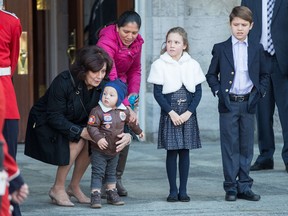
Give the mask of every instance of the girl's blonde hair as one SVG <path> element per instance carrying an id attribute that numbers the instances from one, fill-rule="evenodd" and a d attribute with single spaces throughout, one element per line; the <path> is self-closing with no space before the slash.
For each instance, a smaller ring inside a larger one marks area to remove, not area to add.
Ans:
<path id="1" fill-rule="evenodd" d="M 171 28 L 167 33 L 166 36 L 166 40 L 162 45 L 163 49 L 162 47 L 160 54 L 162 54 L 166 52 L 167 51 L 166 46 L 167 39 L 169 34 L 172 33 L 178 33 L 181 37 L 182 35 L 184 45 L 186 45 L 186 47 L 185 51 L 188 52 L 189 52 L 189 45 L 187 33 L 184 29 L 185 28 L 179 27 L 173 27 L 175 28 Z"/>

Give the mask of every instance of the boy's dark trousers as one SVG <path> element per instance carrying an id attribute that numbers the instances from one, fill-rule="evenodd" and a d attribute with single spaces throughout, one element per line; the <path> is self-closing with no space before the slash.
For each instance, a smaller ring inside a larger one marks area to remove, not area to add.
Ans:
<path id="1" fill-rule="evenodd" d="M 225 113 L 220 113 L 220 134 L 221 148 L 222 158 L 224 177 L 224 184 L 223 184 L 225 192 L 232 191 L 238 193 L 242 193 L 251 189 L 253 179 L 249 177 L 249 174 L 251 163 L 253 156 L 254 134 L 254 124 L 255 114 L 247 113 L 247 101 L 230 101 L 231 108 L 231 112 Z"/>

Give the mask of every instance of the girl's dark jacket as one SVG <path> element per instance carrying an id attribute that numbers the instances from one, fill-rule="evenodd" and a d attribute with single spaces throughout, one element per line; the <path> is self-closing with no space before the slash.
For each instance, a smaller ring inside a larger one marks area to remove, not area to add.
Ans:
<path id="1" fill-rule="evenodd" d="M 100 86 L 89 91 L 83 81 L 77 80 L 74 76 L 75 86 L 74 88 L 69 71 L 64 71 L 57 76 L 53 81 L 43 97 L 41 97 L 31 109 L 29 114 L 25 142 L 25 155 L 50 164 L 59 165 L 68 165 L 70 157 L 69 142 L 78 142 L 80 139 L 80 135 L 84 127 L 86 127 L 88 116 L 92 108 L 96 106 L 99 100 L 102 88 L 104 83 L 102 82 Z M 80 97 L 84 105 L 84 108 L 81 103 Z"/>

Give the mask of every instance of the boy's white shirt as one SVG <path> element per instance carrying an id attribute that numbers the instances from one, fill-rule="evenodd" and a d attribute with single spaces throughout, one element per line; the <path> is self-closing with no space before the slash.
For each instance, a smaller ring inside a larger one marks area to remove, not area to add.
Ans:
<path id="1" fill-rule="evenodd" d="M 97 103 L 99 104 L 101 108 L 104 113 L 108 112 L 113 109 L 111 107 L 107 107 L 103 104 L 101 100 Z M 122 102 L 117 108 L 117 109 L 126 110 L 127 108 Z"/>
<path id="2" fill-rule="evenodd" d="M 195 90 L 195 86 L 207 80 L 203 72 L 199 63 L 190 56 L 187 52 L 183 52 L 183 54 L 178 61 L 175 60 L 166 52 L 160 56 L 160 58 L 153 62 L 147 82 L 159 85 L 163 85 L 162 93 L 165 94 L 175 92 L 180 89 L 183 84 L 188 91 L 194 93 L 196 89 Z"/>

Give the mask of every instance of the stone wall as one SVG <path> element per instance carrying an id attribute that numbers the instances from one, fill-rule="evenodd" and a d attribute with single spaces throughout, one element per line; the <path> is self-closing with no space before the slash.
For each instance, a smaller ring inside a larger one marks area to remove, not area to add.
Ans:
<path id="1" fill-rule="evenodd" d="M 206 75 L 212 56 L 211 51 L 214 44 L 225 40 L 230 36 L 229 15 L 233 7 L 239 5 L 242 0 L 220 0 L 216 1 L 212 0 L 146 0 L 145 7 L 146 7 L 145 18 L 145 33 L 144 37 L 145 41 L 145 71 L 143 79 L 147 80 L 152 62 L 159 57 L 159 54 L 167 32 L 171 28 L 177 26 L 184 27 L 188 33 L 190 49 L 190 53 L 201 65 L 203 71 Z M 201 101 L 197 109 L 197 113 L 202 141 L 210 141 L 219 140 L 219 127 L 218 123 L 219 115 L 217 109 L 217 105 L 218 101 L 213 96 L 206 82 L 202 85 L 203 93 Z M 144 91 L 146 91 L 145 96 L 145 129 L 147 141 L 156 142 L 157 140 L 158 126 L 160 114 L 160 108 L 153 96 L 153 86 L 147 82 Z M 279 133 L 279 125 L 278 118 L 275 118 L 276 122 L 276 129 L 278 135 Z"/>

